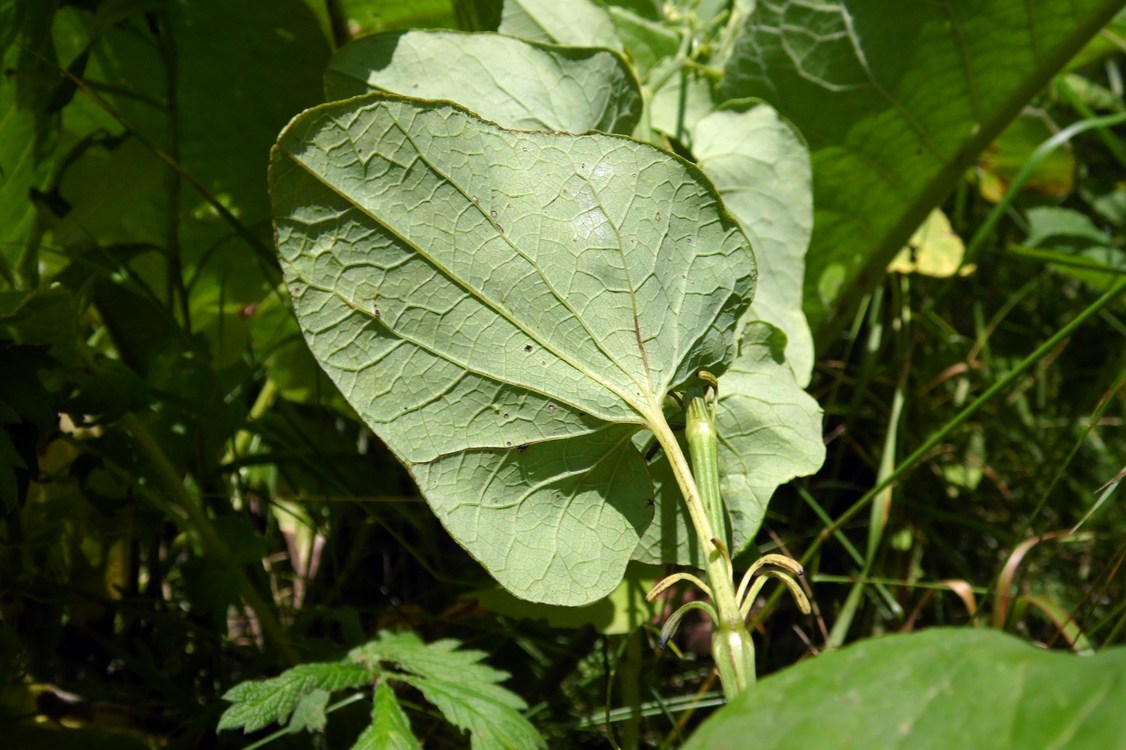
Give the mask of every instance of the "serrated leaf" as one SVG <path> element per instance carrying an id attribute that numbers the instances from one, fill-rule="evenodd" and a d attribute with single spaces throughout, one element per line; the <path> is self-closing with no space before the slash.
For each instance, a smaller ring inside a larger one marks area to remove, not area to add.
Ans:
<path id="1" fill-rule="evenodd" d="M 597 46 L 617 50 L 621 50 L 621 43 L 616 34 L 613 21 L 606 9 L 590 0 L 568 0 L 564 3 L 554 0 L 503 0 L 502 15 L 498 31 L 506 34 L 531 40 L 578 46 Z"/>
<path id="2" fill-rule="evenodd" d="M 444 677 L 417 677 L 406 675 L 396 678 L 417 688 L 425 698 L 439 709 L 448 722 L 470 733 L 471 748 L 482 750 L 497 748 L 516 750 L 545 747 L 545 743 L 535 728 L 513 707 L 497 700 L 501 689 L 459 678 L 454 672 Z"/>
<path id="3" fill-rule="evenodd" d="M 506 131 L 451 104 L 373 95 L 308 109 L 285 129 L 273 154 L 270 179 L 281 262 L 307 343 L 341 392 L 412 473 L 431 506 L 449 532 L 509 590 L 526 599 L 574 606 L 595 600 L 614 590 L 652 514 L 648 505 L 652 482 L 631 437 L 644 426 L 664 424 L 661 406 L 668 391 L 704 368 L 720 374 L 733 350 L 731 330 L 748 305 L 755 283 L 754 259 L 745 237 L 698 169 L 647 144 L 609 135 Z"/>
<path id="4" fill-rule="evenodd" d="M 408 718 L 400 706 L 391 688 L 385 683 L 380 683 L 375 692 L 373 701 L 372 722 L 361 734 L 351 750 L 421 750 L 421 746 L 412 732 Z"/>
<path id="5" fill-rule="evenodd" d="M 892 14 L 882 2 L 807 2 L 796 0 L 758 0 L 726 65 L 720 91 L 725 98 L 761 97 L 798 128 L 812 148 L 815 222 L 807 263 L 805 305 L 816 338 L 824 340 L 849 321 L 860 300 L 882 279 L 887 265 L 930 211 L 947 195 L 980 153 L 1067 61 L 1121 8 L 1121 0 L 1044 0 L 1034 3 L 987 0 L 963 3 L 900 3 Z"/>
<path id="6" fill-rule="evenodd" d="M 273 723 L 286 723 L 303 698 L 317 691 L 332 691 L 370 684 L 373 674 L 363 665 L 351 662 L 300 664 L 284 672 L 277 677 L 261 681 L 249 681 L 238 684 L 224 694 L 223 699 L 232 703 L 223 714 L 218 725 L 219 730 L 242 728 L 247 734 Z"/>
<path id="7" fill-rule="evenodd" d="M 446 639 L 425 643 L 416 635 L 410 632 L 398 633 L 384 631 L 374 640 L 355 649 L 349 654 L 349 658 L 360 663 L 373 664 L 388 662 L 396 664 L 400 669 L 427 678 L 444 678 L 453 674 L 464 680 L 491 686 L 508 678 L 509 674 L 482 663 L 486 656 L 485 652 L 469 649 L 461 649 L 457 641 Z M 515 694 L 502 690 L 497 698 L 502 703 L 519 709 L 523 704 Z"/>
<path id="8" fill-rule="evenodd" d="M 753 244 L 761 276 L 748 318 L 774 324 L 787 335 L 786 356 L 801 386 L 808 385 L 814 361 L 813 340 L 802 306 L 806 252 L 813 226 L 812 178 L 809 152 L 799 133 L 769 105 L 751 101 L 732 103 L 700 120 L 695 126 L 692 144 L 697 163 L 712 180 Z"/>
<path id="9" fill-rule="evenodd" d="M 438 31 L 413 31 L 363 37 L 344 46 L 334 56 L 325 75 L 327 99 L 340 99 L 381 90 L 426 99 L 443 99 L 457 102 L 482 117 L 507 128 L 632 133 L 640 118 L 642 107 L 640 86 L 630 67 L 620 55 L 607 49 L 545 45 L 499 34 Z"/>
<path id="10" fill-rule="evenodd" d="M 694 734 L 684 750 L 721 750 L 747 747 L 747 737 L 753 737 L 755 749 L 853 747 L 874 750 L 909 747 L 915 750 L 943 750 L 954 747 L 1000 750 L 1099 750 L 1120 745 L 1126 731 L 1126 648 L 1114 648 L 1091 657 L 1045 651 L 1007 635 L 984 629 L 935 629 L 919 633 L 871 639 L 806 661 L 756 683 L 706 721 Z"/>
<path id="11" fill-rule="evenodd" d="M 459 643 L 452 640 L 441 640 L 427 644 L 412 633 L 381 632 L 376 639 L 352 651 L 349 658 L 365 664 L 392 662 L 409 675 L 384 673 L 385 678 L 408 683 L 419 689 L 427 699 L 437 707 L 449 722 L 470 732 L 473 748 L 522 748 L 541 747 L 543 742 L 535 728 L 517 712 L 526 707 L 520 696 L 496 684 L 510 677 L 507 673 L 482 664 L 485 652 L 459 648 Z"/>
<path id="12" fill-rule="evenodd" d="M 816 401 L 797 384 L 793 372 L 783 358 L 784 335 L 768 323 L 751 323 L 741 338 L 739 355 L 719 381 L 719 398 L 716 421 L 719 438 L 719 466 L 721 494 L 728 513 L 733 555 L 744 549 L 760 528 L 768 503 L 777 487 L 797 477 L 814 474 L 824 461 L 825 447 L 822 438 L 822 412 Z M 663 454 L 654 461 L 650 469 L 661 478 L 656 498 L 658 519 L 637 549 L 635 558 L 644 562 L 675 559 L 684 564 L 701 565 L 696 540 Z"/>

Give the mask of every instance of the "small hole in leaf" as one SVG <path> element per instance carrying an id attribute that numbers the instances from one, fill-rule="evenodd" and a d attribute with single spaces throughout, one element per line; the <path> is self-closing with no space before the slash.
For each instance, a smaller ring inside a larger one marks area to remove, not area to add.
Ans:
<path id="1" fill-rule="evenodd" d="M 505 420 L 508 420 L 510 417 L 509 413 L 505 413 L 502 415 Z"/>
<path id="2" fill-rule="evenodd" d="M 478 197 L 475 195 L 471 196 L 472 203 L 478 203 Z"/>
<path id="3" fill-rule="evenodd" d="M 554 404 L 550 403 L 547 406 L 547 410 L 550 412 L 554 412 L 556 408 Z"/>
<path id="4" fill-rule="evenodd" d="M 490 213 L 491 217 L 495 219 L 496 217 L 497 219 L 497 211 L 495 210 L 491 210 Z"/>

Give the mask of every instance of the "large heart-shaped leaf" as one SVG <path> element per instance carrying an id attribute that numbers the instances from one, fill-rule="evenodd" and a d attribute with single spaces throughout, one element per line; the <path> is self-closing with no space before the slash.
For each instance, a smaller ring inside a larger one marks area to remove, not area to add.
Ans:
<path id="1" fill-rule="evenodd" d="M 816 339 L 823 341 L 845 323 L 860 299 L 882 279 L 889 262 L 980 153 L 1065 63 L 1123 6 L 1121 0 L 1043 0 L 1033 3 L 993 0 L 953 3 L 896 3 L 893 13 L 883 0 L 809 2 L 805 0 L 758 0 L 728 60 L 720 90 L 724 98 L 761 97 L 798 127 L 812 148 L 816 216 L 808 263 L 805 304 Z"/>
<path id="2" fill-rule="evenodd" d="M 872 639 L 805 662 L 755 684 L 701 726 L 684 749 L 715 750 L 745 748 L 749 736 L 758 750 L 789 748 L 943 749 L 954 747 L 1002 750 L 1037 750 L 1051 748 L 1094 750 L 1121 746 L 1126 733 L 1126 649 L 1116 648 L 1089 658 L 1044 651 L 997 631 L 937 629 L 915 634 Z"/>
<path id="3" fill-rule="evenodd" d="M 643 110 L 640 86 L 630 67 L 619 54 L 606 49 L 583 47 L 564 47 L 535 43 L 499 34 L 438 31 L 415 31 L 361 37 L 338 50 L 325 74 L 327 98 L 336 100 L 374 91 L 385 91 L 414 97 L 455 101 L 485 118 L 509 128 L 632 133 Z"/>
<path id="4" fill-rule="evenodd" d="M 704 368 L 720 374 L 733 353 L 732 329 L 754 292 L 755 264 L 747 239 L 698 169 L 658 149 L 619 136 L 506 131 L 449 103 L 374 95 L 321 106 L 301 114 L 283 132 L 273 154 L 270 177 L 279 252 L 299 320 L 311 349 L 349 402 L 413 473 L 423 493 L 450 533 L 508 589 L 523 598 L 559 604 L 584 604 L 612 592 L 651 517 L 652 482 L 631 436 L 645 425 L 663 425 L 662 404 L 668 391 Z"/>

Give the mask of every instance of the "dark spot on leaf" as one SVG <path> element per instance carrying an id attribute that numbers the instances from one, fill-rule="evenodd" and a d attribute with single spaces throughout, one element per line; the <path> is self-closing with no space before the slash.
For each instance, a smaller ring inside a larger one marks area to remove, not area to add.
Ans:
<path id="1" fill-rule="evenodd" d="M 506 443 L 506 447 L 510 448 L 512 447 L 512 443 L 509 441 L 507 442 Z"/>
<path id="2" fill-rule="evenodd" d="M 291 288 L 291 296 L 296 297 L 300 297 L 304 290 L 301 286 L 296 285 Z"/>
<path id="3" fill-rule="evenodd" d="M 375 307 L 374 312 L 374 314 L 377 319 L 381 317 L 381 313 L 379 309 Z"/>
<path id="4" fill-rule="evenodd" d="M 505 420 L 509 419 L 510 417 L 509 413 L 505 413 L 502 415 Z"/>
<path id="5" fill-rule="evenodd" d="M 552 403 L 547 404 L 547 410 L 551 412 L 555 411 L 556 406 Z"/>
<path id="6" fill-rule="evenodd" d="M 648 498 L 646 502 L 646 504 L 647 508 L 652 509 L 655 507 L 655 503 L 653 498 Z"/>
<path id="7" fill-rule="evenodd" d="M 526 345 L 524 348 L 525 353 L 529 353 L 533 351 L 533 347 L 530 345 Z"/>
<path id="8" fill-rule="evenodd" d="M 524 453 L 527 449 L 528 448 L 528 444 L 525 443 L 517 445 L 517 449 L 520 453 Z"/>

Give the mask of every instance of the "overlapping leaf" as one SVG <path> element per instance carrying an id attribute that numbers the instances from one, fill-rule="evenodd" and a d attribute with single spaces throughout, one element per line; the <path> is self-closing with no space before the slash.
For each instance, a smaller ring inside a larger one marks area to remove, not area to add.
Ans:
<path id="1" fill-rule="evenodd" d="M 651 517 L 652 480 L 631 439 L 637 430 L 660 419 L 665 393 L 703 368 L 721 373 L 733 352 L 732 330 L 749 303 L 756 273 L 749 243 L 697 169 L 648 145 L 613 136 L 505 131 L 450 104 L 375 95 L 317 107 L 301 115 L 282 133 L 271 164 L 271 183 L 279 250 L 296 311 L 310 347 L 347 399 L 412 472 L 427 499 L 448 530 L 509 590 L 525 599 L 581 605 L 612 592 Z"/>
<path id="2" fill-rule="evenodd" d="M 749 317 L 776 325 L 787 335 L 786 356 L 801 386 L 809 384 L 814 358 L 812 337 L 802 307 L 805 255 L 813 225 L 812 182 L 809 152 L 796 130 L 766 104 L 754 101 L 733 103 L 704 117 L 695 125 L 692 143 L 698 164 L 712 180 L 753 244 L 761 276 Z"/>
<path id="3" fill-rule="evenodd" d="M 824 462 L 825 448 L 821 438 L 821 411 L 815 400 L 801 389 L 783 355 L 785 338 L 774 326 L 753 322 L 741 338 L 739 355 L 719 381 L 718 431 L 720 488 L 728 513 L 732 547 L 736 553 L 744 548 L 761 526 L 769 501 L 777 487 L 796 477 L 813 474 Z M 674 561 L 701 566 L 696 539 L 666 460 L 660 455 L 650 467 L 657 480 L 657 519 L 639 545 L 635 558 L 644 562 Z"/>
<path id="4" fill-rule="evenodd" d="M 325 75 L 327 98 L 341 99 L 375 91 L 385 91 L 414 97 L 455 101 L 486 119 L 509 128 L 632 133 L 640 117 L 642 102 L 638 81 L 621 55 L 606 49 L 546 45 L 497 34 L 483 33 L 469 34 L 441 31 L 415 31 L 361 37 L 337 51 Z M 433 70 L 436 63 L 441 65 L 440 72 Z"/>

